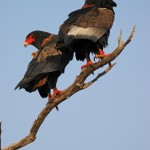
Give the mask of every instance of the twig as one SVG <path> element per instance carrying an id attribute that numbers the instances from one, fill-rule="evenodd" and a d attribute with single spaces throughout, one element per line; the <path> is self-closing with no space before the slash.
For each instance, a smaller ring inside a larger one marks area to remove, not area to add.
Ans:
<path id="1" fill-rule="evenodd" d="M 85 89 L 92 85 L 94 83 L 101 77 L 110 71 L 116 64 L 116 63 L 109 66 L 109 67 L 102 72 L 97 75 L 93 80 L 85 84 L 84 83 L 83 89 Z"/>
<path id="2" fill-rule="evenodd" d="M 118 41 L 118 46 L 112 53 L 109 57 L 106 57 L 101 60 L 101 61 L 94 64 L 81 71 L 80 75 L 77 77 L 73 84 L 63 91 L 61 95 L 56 96 L 53 100 L 53 102 L 48 102 L 45 107 L 38 116 L 36 120 L 34 122 L 30 131 L 29 135 L 26 136 L 26 137 L 19 141 L 3 149 L 4 150 L 15 150 L 25 146 L 29 144 L 34 141 L 35 141 L 37 132 L 47 116 L 51 111 L 54 108 L 67 99 L 77 92 L 86 88 L 93 84 L 96 80 L 106 74 L 115 64 L 108 68 L 103 72 L 99 74 L 98 75 L 97 77 L 90 82 L 85 84 L 84 83 L 88 76 L 89 76 L 96 70 L 100 68 L 114 60 L 123 50 L 126 46 L 131 40 L 133 36 L 135 31 L 135 26 L 126 42 L 121 42 L 122 32 L 120 34 Z"/>

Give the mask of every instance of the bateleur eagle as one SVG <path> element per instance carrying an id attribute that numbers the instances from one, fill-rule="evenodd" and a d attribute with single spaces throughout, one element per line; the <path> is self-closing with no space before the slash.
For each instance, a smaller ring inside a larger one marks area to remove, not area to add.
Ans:
<path id="1" fill-rule="evenodd" d="M 105 54 L 103 50 L 103 48 L 107 46 L 108 44 L 108 39 L 112 25 L 113 25 L 115 13 L 114 12 L 113 7 L 115 7 L 118 5 L 112 0 L 86 0 L 85 3 L 81 9 L 74 11 L 69 14 L 68 18 L 60 27 L 60 29 L 58 35 L 58 40 L 56 46 L 59 50 L 63 49 L 64 47 L 68 47 L 72 48 L 75 53 L 76 57 L 77 60 L 81 60 L 82 61 L 87 60 L 87 64 L 81 67 L 82 68 L 87 67 L 87 66 L 92 64 L 92 62 L 90 58 L 90 53 L 94 53 L 96 58 L 102 58 L 106 56 L 109 56 L 111 54 Z"/>
<path id="2" fill-rule="evenodd" d="M 24 88 L 27 92 L 35 92 L 37 89 L 42 98 L 49 97 L 49 99 L 56 97 L 54 96 L 61 93 L 62 92 L 57 89 L 56 85 L 58 77 L 65 71 L 65 67 L 66 67 L 70 60 L 72 60 L 73 54 L 71 51 L 67 50 L 65 54 L 64 54 L 60 51 L 55 48 L 57 39 L 57 35 L 42 31 L 34 31 L 30 33 L 29 33 L 26 38 L 24 44 L 25 46 L 30 45 L 36 46 L 35 47 L 39 50 L 36 52 L 32 53 L 33 57 L 33 58 L 29 64 L 26 72 L 23 78 L 18 84 L 15 88 L 15 89 L 19 88 L 20 89 Z M 49 90 L 53 89 L 53 93 L 51 96 L 51 91 Z"/>

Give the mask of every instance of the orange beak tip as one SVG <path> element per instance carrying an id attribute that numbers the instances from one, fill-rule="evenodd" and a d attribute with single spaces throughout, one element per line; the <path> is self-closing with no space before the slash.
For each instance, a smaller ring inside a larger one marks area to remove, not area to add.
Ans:
<path id="1" fill-rule="evenodd" d="M 24 42 L 24 47 L 27 47 L 28 43 Z"/>

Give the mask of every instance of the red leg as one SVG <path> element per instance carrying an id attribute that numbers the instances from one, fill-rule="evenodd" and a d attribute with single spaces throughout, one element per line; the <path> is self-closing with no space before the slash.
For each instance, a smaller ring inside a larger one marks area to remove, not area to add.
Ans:
<path id="1" fill-rule="evenodd" d="M 48 99 L 49 101 L 54 98 L 54 95 L 48 94 Z M 55 106 L 56 110 L 59 111 L 59 110 L 58 106 Z M 58 91 L 56 87 L 55 90 L 57 90 Z M 63 92 L 59 91 L 60 92 L 62 92 L 60 94 Z M 54 93 L 53 92 L 53 94 L 54 94 Z"/>
<path id="2" fill-rule="evenodd" d="M 55 87 L 53 90 L 53 93 L 51 97 L 52 99 L 57 95 L 61 94 L 63 92 L 59 90 Z"/>
<path id="3" fill-rule="evenodd" d="M 97 54 L 96 53 L 95 58 L 103 58 L 111 55 L 109 54 L 105 54 L 103 50 L 101 49 L 99 49 L 99 54 Z"/>
<path id="4" fill-rule="evenodd" d="M 49 92 L 48 97 L 49 101 L 52 97 L 52 96 Z"/>
<path id="5" fill-rule="evenodd" d="M 92 64 L 94 63 L 90 60 L 87 60 L 87 63 L 85 65 L 81 66 L 81 69 L 85 68 L 91 65 Z"/>
<path id="6" fill-rule="evenodd" d="M 93 64 L 93 63 L 90 58 L 88 53 L 85 53 L 85 55 L 87 62 L 85 65 L 81 66 L 81 69 L 85 68 Z"/>

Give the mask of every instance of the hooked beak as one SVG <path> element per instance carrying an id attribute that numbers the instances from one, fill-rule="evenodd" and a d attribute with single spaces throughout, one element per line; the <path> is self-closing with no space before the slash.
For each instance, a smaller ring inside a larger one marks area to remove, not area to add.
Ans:
<path id="1" fill-rule="evenodd" d="M 24 42 L 24 46 L 27 47 L 29 44 L 26 42 Z"/>

